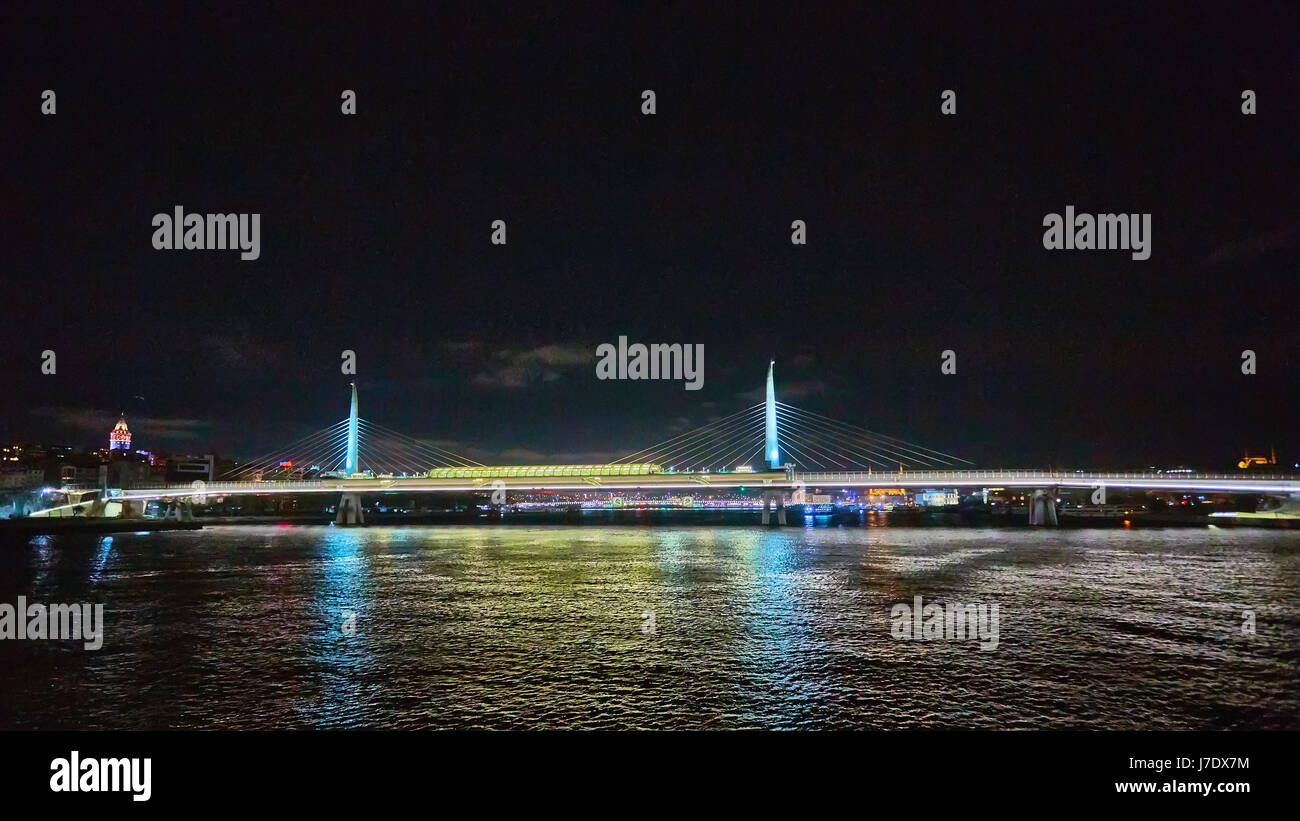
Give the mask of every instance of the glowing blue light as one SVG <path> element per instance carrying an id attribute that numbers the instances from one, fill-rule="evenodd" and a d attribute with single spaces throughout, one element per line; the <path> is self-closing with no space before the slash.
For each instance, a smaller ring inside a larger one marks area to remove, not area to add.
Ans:
<path id="1" fill-rule="evenodd" d="M 774 361 L 769 364 L 766 386 L 765 417 L 765 450 L 769 459 L 769 464 L 772 469 L 779 469 L 780 463 L 777 435 L 777 427 L 775 405 L 774 376 L 773 377 Z"/>
<path id="2" fill-rule="evenodd" d="M 358 471 L 358 402 L 356 386 L 353 382 L 352 386 L 351 406 L 348 424 L 348 433 L 345 470 L 349 475 Z"/>

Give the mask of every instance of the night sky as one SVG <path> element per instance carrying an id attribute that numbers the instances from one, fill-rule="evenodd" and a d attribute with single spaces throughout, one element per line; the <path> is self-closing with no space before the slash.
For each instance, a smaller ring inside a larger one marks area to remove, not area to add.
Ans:
<path id="1" fill-rule="evenodd" d="M 362 416 L 489 462 L 586 461 L 621 455 L 759 401 L 768 359 L 775 358 L 779 399 L 965 457 L 982 466 L 1137 468 L 1156 464 L 1228 468 L 1245 448 L 1300 461 L 1300 322 L 1300 29 L 1286 2 L 1213 11 L 1186 3 L 1135 12 L 1116 4 L 1045 4 L 1034 12 L 926 5 L 919 10 L 753 12 L 743 5 L 651 4 L 644 12 L 611 14 L 603 3 L 551 7 L 427 4 L 381 16 L 364 5 L 326 17 L 281 3 L 221 3 L 180 14 L 136 2 L 64 13 L 0 11 L 0 243 L 6 309 L 0 331 L 0 437 L 101 447 L 123 409 L 141 447 L 251 456 L 345 417 L 349 377 L 339 372 L 341 350 L 357 351 Z M 151 218 L 180 204 L 189 211 L 261 213 L 261 259 L 244 262 L 232 251 L 154 251 Z M 639 342 L 704 344 L 704 389 L 687 392 L 680 381 L 597 381 L 594 349 L 622 335 Z M 1069 205 L 1086 212 L 1152 213 L 1152 253 L 1044 250 L 1042 218 Z M 940 116 L 940 92 L 957 91 L 957 115 Z M 357 91 L 358 115 L 340 114 L 341 90 Z M 40 115 L 41 91 L 57 91 L 57 115 Z M 793 219 L 807 221 L 808 245 L 790 244 Z M 1242 89 L 1257 92 L 1258 115 L 1240 113 Z M 507 221 L 508 245 L 489 243 L 494 219 Z M 957 352 L 958 374 L 940 374 L 942 350 Z M 40 374 L 42 350 L 56 351 L 58 374 Z M 657 114 L 641 115 L 641 90 L 656 91 Z M 1257 352 L 1258 374 L 1241 374 L 1242 350 Z"/>

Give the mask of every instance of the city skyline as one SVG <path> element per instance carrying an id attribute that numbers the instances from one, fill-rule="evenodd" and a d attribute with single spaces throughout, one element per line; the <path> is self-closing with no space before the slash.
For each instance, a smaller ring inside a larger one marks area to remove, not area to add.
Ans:
<path id="1" fill-rule="evenodd" d="M 240 452 L 238 445 L 228 452 L 212 445 L 217 437 L 204 435 L 218 431 L 219 425 L 205 424 L 202 420 L 164 419 L 137 416 L 125 444 L 120 441 L 107 447 L 94 444 L 95 433 L 111 438 L 126 421 L 127 415 L 90 410 L 70 412 L 66 409 L 55 409 L 55 417 L 68 433 L 45 438 L 12 438 L 7 444 L 71 447 L 82 452 L 115 451 L 187 453 L 212 452 L 223 458 L 239 461 L 252 457 L 251 453 Z M 624 457 L 637 448 L 614 450 L 546 450 L 516 446 L 495 450 L 480 443 L 446 438 L 429 438 L 421 441 L 444 448 L 460 449 L 464 455 L 488 460 L 492 464 L 512 464 L 605 463 Z M 1285 450 L 1279 461 L 1277 445 L 1244 446 L 1234 453 L 1225 453 L 1212 460 L 1172 459 L 1160 464 L 1143 464 L 1140 458 L 1108 467 L 1188 467 L 1225 468 L 1240 461 L 1245 455 L 1287 468 L 1290 456 Z M 724 416 L 714 409 L 717 403 L 706 403 L 707 412 L 699 417 L 699 428 Z M 687 416 L 679 416 L 667 422 L 664 432 L 674 434 L 681 433 L 688 420 Z M 149 441 L 147 447 L 137 438 L 135 447 L 130 446 L 131 437 L 143 430 Z M 116 416 L 118 421 L 106 427 L 104 423 Z"/>

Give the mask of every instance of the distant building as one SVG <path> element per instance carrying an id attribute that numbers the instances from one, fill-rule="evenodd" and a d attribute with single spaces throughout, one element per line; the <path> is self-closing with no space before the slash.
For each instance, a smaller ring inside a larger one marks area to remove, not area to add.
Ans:
<path id="1" fill-rule="evenodd" d="M 85 467 L 73 465 L 63 465 L 60 469 L 59 478 L 62 485 L 74 485 L 93 486 L 99 482 L 100 472 L 99 467 Z"/>
<path id="2" fill-rule="evenodd" d="M 124 455 L 103 466 L 106 470 L 105 479 L 110 487 L 126 488 L 138 486 L 144 484 L 154 484 L 162 478 L 149 463 L 149 461 L 138 454 L 132 454 L 128 456 Z"/>
<path id="3" fill-rule="evenodd" d="M 45 472 L 42 468 L 19 467 L 0 471 L 0 489 L 8 490 L 39 487 L 45 482 Z"/>
<path id="4" fill-rule="evenodd" d="M 215 458 L 211 453 L 200 456 L 187 455 L 183 456 L 177 455 L 154 459 L 154 466 L 156 471 L 161 470 L 166 482 L 171 483 L 184 483 L 196 480 L 212 481 L 214 477 L 214 470 Z"/>
<path id="5" fill-rule="evenodd" d="M 131 434 L 123 415 L 110 433 L 110 450 L 116 450 L 129 451 L 131 444 Z"/>
<path id="6" fill-rule="evenodd" d="M 954 490 L 926 490 L 916 494 L 916 503 L 928 507 L 952 506 L 957 505 L 959 501 L 957 492 Z"/>
<path id="7" fill-rule="evenodd" d="M 1270 448 L 1270 453 L 1268 457 L 1260 455 L 1252 455 L 1247 451 L 1242 458 L 1237 464 L 1238 469 L 1249 470 L 1255 468 L 1274 468 L 1277 464 L 1277 460 L 1275 449 Z"/>

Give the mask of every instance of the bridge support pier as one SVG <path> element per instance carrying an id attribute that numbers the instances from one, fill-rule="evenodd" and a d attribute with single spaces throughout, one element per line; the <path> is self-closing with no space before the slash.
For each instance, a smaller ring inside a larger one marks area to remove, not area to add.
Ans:
<path id="1" fill-rule="evenodd" d="M 771 524 L 771 508 L 773 500 L 775 500 L 778 526 L 783 526 L 787 525 L 787 520 L 784 495 L 781 491 L 766 491 L 763 495 L 763 502 L 762 523 L 765 527 Z"/>
<path id="2" fill-rule="evenodd" d="M 1293 492 L 1281 497 L 1279 506 L 1271 511 L 1277 518 L 1300 518 L 1300 492 Z"/>
<path id="3" fill-rule="evenodd" d="M 187 500 L 182 500 L 178 499 L 169 503 L 166 511 L 165 518 L 170 520 L 181 521 L 194 521 L 191 503 Z"/>
<path id="4" fill-rule="evenodd" d="M 1035 490 L 1028 501 L 1029 521 L 1030 526 L 1058 526 L 1058 521 L 1056 507 L 1056 500 L 1057 488 L 1044 489 L 1040 488 Z"/>
<path id="5" fill-rule="evenodd" d="M 342 525 L 365 525 L 364 516 L 361 504 L 360 494 L 346 492 L 341 495 L 336 514 L 335 524 Z"/>

